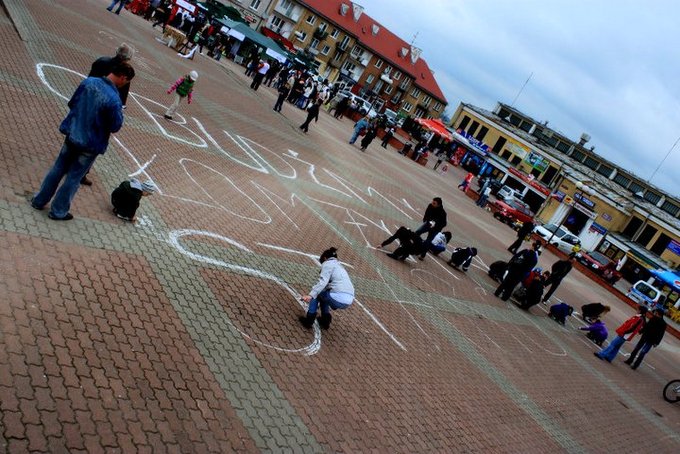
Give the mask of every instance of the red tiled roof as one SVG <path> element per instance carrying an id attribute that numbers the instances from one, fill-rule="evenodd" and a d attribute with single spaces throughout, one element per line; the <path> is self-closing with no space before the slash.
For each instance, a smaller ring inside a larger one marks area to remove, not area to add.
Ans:
<path id="1" fill-rule="evenodd" d="M 354 21 L 352 2 L 348 0 L 300 0 L 300 3 L 317 13 L 358 39 L 363 45 L 398 69 L 414 78 L 414 83 L 420 88 L 438 100 L 446 103 L 446 99 L 436 81 L 425 60 L 421 57 L 413 65 L 410 55 L 410 45 L 381 24 L 372 18 L 364 11 L 358 21 Z M 340 6 L 344 3 L 349 7 L 345 16 L 340 15 Z M 408 54 L 403 58 L 400 53 L 402 48 L 409 49 Z M 374 24 L 379 27 L 378 33 L 374 35 L 372 31 Z"/>

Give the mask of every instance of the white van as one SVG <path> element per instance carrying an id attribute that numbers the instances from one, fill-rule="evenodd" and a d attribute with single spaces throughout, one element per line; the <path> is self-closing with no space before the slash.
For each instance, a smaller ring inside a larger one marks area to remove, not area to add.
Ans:
<path id="1" fill-rule="evenodd" d="M 663 307 L 665 300 L 665 295 L 663 295 L 661 291 L 645 281 L 641 280 L 633 285 L 627 294 L 628 297 L 639 304 L 642 304 L 651 309 L 655 307 Z"/>

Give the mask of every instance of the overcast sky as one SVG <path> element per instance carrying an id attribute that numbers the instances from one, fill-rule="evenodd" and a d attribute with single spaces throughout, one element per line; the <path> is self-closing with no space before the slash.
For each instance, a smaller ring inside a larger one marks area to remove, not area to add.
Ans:
<path id="1" fill-rule="evenodd" d="M 546 1 L 508 0 L 358 0 L 366 12 L 409 43 L 418 31 L 416 40 L 448 101 L 451 112 L 461 101 L 492 110 L 497 101 L 511 103 L 528 77 L 533 76 L 513 106 L 540 121 L 548 121 L 550 126 L 576 141 L 584 131 L 592 136 L 590 143 L 597 153 L 648 180 L 680 135 L 680 29 L 677 22 L 680 17 L 680 1 L 666 0 L 550 0 Z M 680 143 L 650 182 L 680 197 Z"/>

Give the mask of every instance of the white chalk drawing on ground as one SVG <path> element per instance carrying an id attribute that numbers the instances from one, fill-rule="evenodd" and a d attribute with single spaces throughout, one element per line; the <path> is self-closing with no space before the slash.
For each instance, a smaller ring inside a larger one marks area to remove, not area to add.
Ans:
<path id="1" fill-rule="evenodd" d="M 300 302 L 301 295 L 293 289 L 284 281 L 276 276 L 256 269 L 234 264 L 192 252 L 187 249 L 181 244 L 180 239 L 188 237 L 205 237 L 218 240 L 226 243 L 248 253 L 253 253 L 250 249 L 238 242 L 230 238 L 210 232 L 187 229 L 170 231 L 169 236 L 170 242 L 179 252 L 192 259 L 201 263 L 208 264 L 268 280 L 274 282 L 288 292 L 294 300 L 304 309 L 306 309 L 305 305 Z M 313 332 L 314 339 L 309 345 L 295 349 L 285 348 L 265 342 L 259 340 L 248 334 L 235 325 L 231 320 L 227 322 L 243 336 L 260 345 L 280 351 L 291 353 L 302 353 L 305 355 L 312 355 L 318 352 L 321 346 L 321 334 L 317 323 L 314 325 Z"/>

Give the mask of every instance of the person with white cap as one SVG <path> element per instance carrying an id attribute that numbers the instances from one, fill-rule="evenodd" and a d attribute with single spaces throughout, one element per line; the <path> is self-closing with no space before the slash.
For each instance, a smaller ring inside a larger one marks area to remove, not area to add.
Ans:
<path id="1" fill-rule="evenodd" d="M 149 180 L 142 182 L 132 177 L 130 180 L 123 181 L 111 194 L 111 202 L 113 206 L 113 211 L 116 216 L 121 219 L 130 222 L 135 222 L 135 215 L 140 203 L 142 197 L 148 196 L 156 192 L 157 188 L 153 181 Z"/>
<path id="2" fill-rule="evenodd" d="M 167 90 L 168 95 L 175 91 L 175 100 L 165 113 L 164 118 L 171 120 L 179 105 L 182 99 L 186 97 L 189 105 L 192 100 L 193 87 L 198 77 L 198 73 L 196 71 L 192 71 L 187 75 L 180 78 Z"/>

